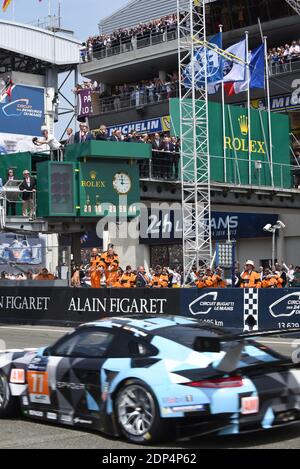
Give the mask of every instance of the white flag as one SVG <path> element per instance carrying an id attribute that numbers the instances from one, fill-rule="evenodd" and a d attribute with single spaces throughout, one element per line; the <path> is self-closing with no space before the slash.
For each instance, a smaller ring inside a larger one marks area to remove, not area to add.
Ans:
<path id="1" fill-rule="evenodd" d="M 241 81 L 244 82 L 246 78 L 246 62 L 247 58 L 246 51 L 246 41 L 245 39 L 237 43 L 226 49 L 226 58 L 224 58 L 224 80 L 223 78 L 224 83 Z M 232 55 L 238 58 L 240 60 L 237 60 L 232 57 L 232 61 L 229 56 L 227 59 L 227 54 Z"/>

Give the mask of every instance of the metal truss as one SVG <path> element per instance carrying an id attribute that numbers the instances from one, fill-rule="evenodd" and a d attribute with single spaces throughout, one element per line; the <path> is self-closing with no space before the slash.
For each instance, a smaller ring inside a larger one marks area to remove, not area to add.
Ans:
<path id="1" fill-rule="evenodd" d="M 196 89 L 196 76 L 200 71 L 194 60 L 195 54 L 199 48 L 199 43 L 206 42 L 205 7 L 205 0 L 177 0 L 178 26 L 178 49 L 180 93 L 180 122 L 181 156 L 182 198 L 183 222 L 183 248 L 184 284 L 188 284 L 193 266 L 210 265 L 212 257 L 211 226 L 210 170 L 209 147 L 208 111 L 207 86 L 207 61 L 206 54 L 203 54 L 203 89 Z M 186 88 L 184 84 L 184 75 L 189 65 L 191 87 Z"/>
<path id="2" fill-rule="evenodd" d="M 300 1 L 298 0 L 286 0 L 286 1 L 290 6 L 290 7 L 294 9 L 299 16 L 300 14 Z"/>

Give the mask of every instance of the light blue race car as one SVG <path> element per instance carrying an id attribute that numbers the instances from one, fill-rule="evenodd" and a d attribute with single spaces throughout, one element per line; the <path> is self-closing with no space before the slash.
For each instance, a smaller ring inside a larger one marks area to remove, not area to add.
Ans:
<path id="1" fill-rule="evenodd" d="M 122 436 L 131 442 L 147 444 L 159 441 L 210 433 L 231 434 L 258 429 L 265 429 L 300 420 L 300 365 L 292 363 L 285 357 L 255 341 L 252 337 L 280 333 L 276 332 L 234 334 L 184 317 L 140 315 L 133 317 L 114 317 L 83 325 L 51 346 L 37 350 L 7 350 L 0 353 L 0 418 L 22 415 L 37 420 L 97 430 L 113 436 Z"/>

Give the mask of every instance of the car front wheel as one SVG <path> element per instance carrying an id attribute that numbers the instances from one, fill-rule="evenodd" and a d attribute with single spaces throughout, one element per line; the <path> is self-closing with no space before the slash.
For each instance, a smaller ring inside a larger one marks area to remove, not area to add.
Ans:
<path id="1" fill-rule="evenodd" d="M 160 418 L 158 406 L 151 390 L 146 384 L 137 380 L 129 380 L 120 389 L 117 394 L 115 404 L 115 409 L 118 422 L 122 434 L 130 441 L 134 443 L 145 444 L 149 444 L 158 441 L 162 441 L 167 439 L 171 439 L 168 429 L 168 425 L 164 420 Z"/>

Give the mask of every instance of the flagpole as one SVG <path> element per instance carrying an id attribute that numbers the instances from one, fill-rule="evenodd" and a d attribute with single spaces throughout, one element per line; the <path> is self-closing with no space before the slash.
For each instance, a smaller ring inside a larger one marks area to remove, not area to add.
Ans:
<path id="1" fill-rule="evenodd" d="M 270 80 L 268 56 L 267 41 L 267 37 L 265 36 L 263 37 L 264 43 L 265 66 L 266 72 L 266 83 L 267 101 L 268 121 L 269 141 L 270 149 L 269 147 L 270 160 L 270 164 L 271 182 L 273 188 L 274 186 L 274 182 L 273 159 L 273 150 L 272 127 L 271 110 L 270 95 Z"/>
<path id="2" fill-rule="evenodd" d="M 246 40 L 246 51 L 247 57 L 246 61 L 247 87 L 247 99 L 248 121 L 248 155 L 249 159 L 248 161 L 249 181 L 249 185 L 253 184 L 252 183 L 251 164 L 251 153 L 252 155 L 251 148 L 251 105 L 250 84 L 250 72 L 249 51 L 249 32 L 247 31 L 245 32 Z"/>
<path id="3" fill-rule="evenodd" d="M 221 86 L 222 92 L 222 113 L 223 133 L 223 153 L 224 173 L 224 182 L 227 182 L 227 167 L 226 154 L 226 150 L 225 139 L 226 135 L 225 106 L 225 96 L 224 81 L 224 77 L 222 77 L 222 82 Z M 219 25 L 219 30 L 222 35 L 223 32 L 223 25 Z"/>

